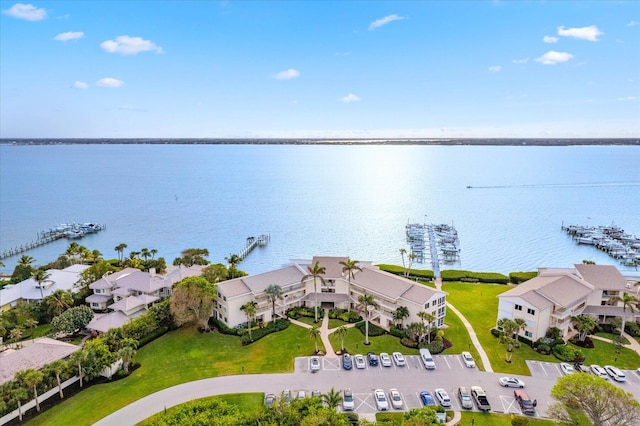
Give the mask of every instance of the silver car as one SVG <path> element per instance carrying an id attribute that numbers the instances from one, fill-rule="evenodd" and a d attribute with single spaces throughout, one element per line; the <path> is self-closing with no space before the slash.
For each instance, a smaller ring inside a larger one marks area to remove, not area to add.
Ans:
<path id="1" fill-rule="evenodd" d="M 392 356 L 394 361 L 397 366 L 405 366 L 406 364 L 405 359 L 402 354 L 403 353 L 397 352 L 393 352 Z"/>
<path id="2" fill-rule="evenodd" d="M 447 393 L 444 389 L 440 388 L 436 388 L 434 393 L 436 398 L 442 407 L 448 408 L 451 407 L 451 401 Z"/>
<path id="3" fill-rule="evenodd" d="M 465 409 L 473 409 L 473 403 L 470 392 L 469 391 L 466 387 L 460 387 L 458 390 L 458 397 L 460 401 L 461 407 Z"/>
<path id="4" fill-rule="evenodd" d="M 382 366 L 387 367 L 391 367 L 392 365 L 392 363 L 391 358 L 388 353 L 384 352 L 383 352 L 381 353 L 380 354 L 380 362 Z"/>
<path id="5" fill-rule="evenodd" d="M 353 395 L 351 389 L 347 388 L 343 390 L 343 402 L 342 400 L 343 411 L 353 411 L 355 406 L 354 401 Z"/>
<path id="6" fill-rule="evenodd" d="M 381 389 L 376 389 L 374 392 L 374 397 L 376 404 L 376 408 L 380 411 L 388 411 L 389 409 L 389 404 L 386 396 L 383 390 Z"/>

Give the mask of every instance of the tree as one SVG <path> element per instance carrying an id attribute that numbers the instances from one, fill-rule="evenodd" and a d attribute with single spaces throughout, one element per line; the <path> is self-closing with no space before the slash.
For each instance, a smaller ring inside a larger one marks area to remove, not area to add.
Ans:
<path id="1" fill-rule="evenodd" d="M 11 283 L 18 283 L 30 278 L 32 273 L 34 269 L 32 265 L 35 260 L 33 257 L 26 255 L 22 255 L 18 261 L 14 270 L 11 277 Z"/>
<path id="2" fill-rule="evenodd" d="M 406 249 L 402 248 L 400 248 L 399 251 L 401 255 L 402 259 L 403 268 L 407 269 L 406 268 L 405 259 L 404 257 L 406 253 Z M 405 274 L 406 276 L 406 272 L 405 270 Z"/>
<path id="3" fill-rule="evenodd" d="M 61 384 L 61 374 L 67 371 L 68 367 L 68 363 L 62 360 L 57 360 L 50 363 L 45 366 L 45 370 L 49 371 L 55 375 L 59 391 L 60 398 L 63 400 L 64 396 L 63 390 Z"/>
<path id="4" fill-rule="evenodd" d="M 318 346 L 318 338 L 320 337 L 321 333 L 318 327 L 316 326 L 315 326 L 309 329 L 309 336 L 314 340 L 315 346 L 315 351 L 316 355 L 319 351 Z"/>
<path id="5" fill-rule="evenodd" d="M 86 360 L 86 352 L 82 350 L 75 351 L 71 354 L 69 362 L 78 367 L 78 375 L 81 389 L 83 386 L 83 380 L 84 376 L 83 365 Z"/>
<path id="6" fill-rule="evenodd" d="M 434 407 L 423 407 L 421 408 L 414 408 L 409 411 L 404 413 L 402 425 L 405 426 L 436 426 L 441 424 L 437 418 L 436 411 Z"/>
<path id="7" fill-rule="evenodd" d="M 198 276 L 186 278 L 174 285 L 170 305 L 175 324 L 179 327 L 185 324 L 192 323 L 207 331 L 209 330 L 208 321 L 212 313 L 213 305 L 213 300 L 216 294 L 215 286 L 202 277 Z"/>
<path id="8" fill-rule="evenodd" d="M 324 404 L 330 408 L 334 409 L 339 406 L 343 399 L 339 392 L 332 387 L 327 393 L 321 395 L 322 400 Z"/>
<path id="9" fill-rule="evenodd" d="M 424 339 L 427 333 L 427 328 L 423 322 L 414 322 L 409 324 L 406 328 L 406 332 L 408 333 L 409 337 L 416 341 L 419 345 Z"/>
<path id="10" fill-rule="evenodd" d="M 348 331 L 348 329 L 344 326 L 340 326 L 333 332 L 340 338 L 341 346 L 341 352 L 344 352 L 345 348 L 344 347 L 344 339 Z"/>
<path id="11" fill-rule="evenodd" d="M 315 301 L 315 318 L 314 320 L 317 324 L 318 320 L 318 300 L 317 283 L 317 279 L 320 279 L 322 284 L 326 284 L 323 276 L 326 272 L 326 268 L 319 265 L 319 260 L 312 266 L 308 265 L 307 268 L 308 274 L 304 275 L 301 280 L 302 285 L 308 278 L 313 278 L 314 285 Z"/>
<path id="12" fill-rule="evenodd" d="M 358 266 L 359 261 L 353 260 L 347 257 L 347 261 L 342 261 L 338 262 L 343 266 L 342 272 L 344 273 L 346 272 L 348 276 L 348 312 L 350 312 L 351 306 L 351 277 L 355 278 L 354 271 L 362 271 L 362 268 Z"/>
<path id="13" fill-rule="evenodd" d="M 41 383 L 45 375 L 40 371 L 32 369 L 26 369 L 16 373 L 16 379 L 24 385 L 24 386 L 33 390 L 36 406 L 38 413 L 40 410 L 40 406 L 38 398 L 37 386 Z"/>
<path id="14" fill-rule="evenodd" d="M 217 284 L 219 282 L 226 280 L 228 276 L 228 272 L 226 267 L 222 264 L 218 263 L 219 264 L 210 264 L 206 266 L 202 269 L 202 276 L 208 281 L 213 284 Z"/>
<path id="15" fill-rule="evenodd" d="M 509 363 L 511 362 L 513 352 L 516 341 L 514 336 L 517 331 L 517 326 L 515 322 L 511 319 L 506 318 L 502 318 L 498 321 L 497 326 L 503 331 L 498 341 L 505 346 L 506 350 L 505 360 Z"/>
<path id="16" fill-rule="evenodd" d="M 123 360 L 123 369 L 125 374 L 129 374 L 129 367 L 134 358 L 136 351 L 134 347 L 130 346 L 124 346 L 116 352 L 116 356 Z"/>
<path id="17" fill-rule="evenodd" d="M 235 278 L 236 277 L 236 273 L 237 267 L 242 260 L 239 255 L 235 254 L 230 254 L 230 256 L 225 258 L 229 265 L 229 272 L 231 275 L 231 279 Z"/>
<path id="18" fill-rule="evenodd" d="M 73 305 L 73 298 L 69 291 L 61 290 L 57 290 L 50 295 L 44 298 L 44 303 L 46 307 L 48 314 L 52 317 L 58 316 L 64 311 L 69 308 Z"/>
<path id="19" fill-rule="evenodd" d="M 141 256 L 145 261 L 148 260 L 149 257 L 151 257 L 151 254 L 148 248 L 142 248 L 140 254 Z"/>
<path id="20" fill-rule="evenodd" d="M 59 334 L 66 335 L 70 335 L 85 328 L 94 317 L 93 311 L 87 305 L 83 305 L 68 309 L 59 315 L 53 318 L 51 325 L 51 334 L 55 336 Z"/>
<path id="21" fill-rule="evenodd" d="M 359 310 L 364 314 L 365 318 L 365 340 L 364 344 L 369 346 L 369 331 L 370 307 L 376 309 L 378 308 L 378 304 L 375 301 L 372 295 L 368 295 L 365 293 L 358 298 Z"/>
<path id="22" fill-rule="evenodd" d="M 123 243 L 119 244 L 113 249 L 118 253 L 118 259 L 122 265 L 124 249 L 128 248 L 127 247 L 127 244 Z"/>
<path id="23" fill-rule="evenodd" d="M 249 340 L 252 341 L 251 327 L 253 318 L 255 317 L 257 310 L 256 311 L 257 303 L 254 301 L 250 301 L 241 306 L 240 310 L 244 312 L 247 317 L 247 325 L 249 336 Z"/>
<path id="24" fill-rule="evenodd" d="M 413 252 L 408 255 L 409 262 L 408 266 L 406 270 L 405 277 L 407 277 L 407 279 L 409 275 L 414 261 L 417 257 Z"/>
<path id="25" fill-rule="evenodd" d="M 578 336 L 579 340 L 583 342 L 586 338 L 597 325 L 596 321 L 592 317 L 585 315 L 578 315 L 571 318 L 572 323 L 578 332 Z"/>
<path id="26" fill-rule="evenodd" d="M 431 337 L 432 325 L 435 320 L 436 320 L 436 316 L 431 313 L 425 311 L 421 311 L 417 313 L 418 317 L 422 319 L 427 331 L 428 343 L 431 343 Z"/>
<path id="27" fill-rule="evenodd" d="M 404 319 L 408 318 L 410 314 L 408 308 L 405 306 L 400 306 L 394 311 L 393 316 L 393 320 L 401 326 L 402 329 Z"/>
<path id="28" fill-rule="evenodd" d="M 152 261 L 155 257 L 155 256 L 158 252 L 158 250 L 156 249 L 151 249 L 149 252 L 151 256 Z"/>
<path id="29" fill-rule="evenodd" d="M 204 248 L 189 248 L 181 252 L 181 257 L 174 259 L 173 265 L 178 266 L 183 265 L 187 267 L 190 267 L 194 265 L 206 265 L 210 262 L 205 258 L 209 256 L 209 251 Z"/>
<path id="30" fill-rule="evenodd" d="M 610 302 L 616 304 L 619 302 L 622 302 L 623 308 L 622 322 L 621 329 L 621 333 L 625 333 L 624 332 L 626 321 L 626 312 L 628 308 L 631 313 L 634 313 L 635 311 L 634 307 L 638 308 L 640 304 L 639 300 L 633 296 L 625 292 L 622 297 L 615 296 L 610 299 Z"/>
<path id="31" fill-rule="evenodd" d="M 515 334 L 514 338 L 516 339 L 516 345 L 519 346 L 519 344 L 517 341 L 517 337 L 521 331 L 527 330 L 526 329 L 527 325 L 526 321 L 522 318 L 517 317 L 513 319 L 515 326 Z"/>
<path id="32" fill-rule="evenodd" d="M 108 262 L 102 259 L 96 262 L 80 273 L 80 279 L 73 286 L 78 289 L 80 294 L 84 297 L 90 296 L 91 292 L 89 285 L 97 281 L 103 277 L 116 271 L 117 269 Z"/>
<path id="33" fill-rule="evenodd" d="M 271 284 L 264 290 L 268 298 L 272 305 L 272 319 L 275 319 L 275 301 L 283 297 L 283 291 L 282 287 L 276 284 Z"/>
<path id="34" fill-rule="evenodd" d="M 114 357 L 103 338 L 95 338 L 85 342 L 82 352 L 85 352 L 85 358 L 82 365 L 87 380 L 91 380 L 99 376 L 103 369 L 111 365 L 114 361 Z"/>
<path id="35" fill-rule="evenodd" d="M 10 390 L 10 399 L 16 402 L 18 406 L 19 419 L 21 423 L 23 419 L 22 404 L 23 401 L 27 400 L 28 396 L 28 391 L 24 387 L 20 386 L 16 386 Z"/>
<path id="36" fill-rule="evenodd" d="M 51 282 L 49 279 L 51 275 L 52 274 L 50 274 L 44 270 L 40 269 L 33 271 L 31 278 L 38 283 L 38 288 L 39 286 L 41 296 L 41 300 L 44 300 L 43 284 L 46 282 Z"/>
<path id="37" fill-rule="evenodd" d="M 640 404 L 632 394 L 596 376 L 589 374 L 573 374 L 560 377 L 552 389 L 551 394 L 558 402 L 552 405 L 549 411 L 551 417 L 565 424 L 579 424 L 579 415 L 584 414 L 596 426 L 612 426 L 616 425 L 635 426 L 640 425 Z"/>

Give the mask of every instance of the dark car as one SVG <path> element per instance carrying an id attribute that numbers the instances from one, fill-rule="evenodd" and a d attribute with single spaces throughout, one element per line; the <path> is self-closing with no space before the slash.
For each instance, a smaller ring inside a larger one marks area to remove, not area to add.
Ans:
<path id="1" fill-rule="evenodd" d="M 420 399 L 423 405 L 426 406 L 436 406 L 436 403 L 429 391 L 421 391 L 419 395 L 420 395 Z"/>
<path id="2" fill-rule="evenodd" d="M 344 354 L 342 364 L 344 369 L 347 370 L 351 370 L 353 366 L 353 364 L 352 357 L 348 354 Z"/>
<path id="3" fill-rule="evenodd" d="M 583 372 L 590 373 L 591 371 L 589 367 L 584 365 L 583 364 L 579 362 L 575 362 L 574 364 L 574 368 L 576 372 Z"/>
<path id="4" fill-rule="evenodd" d="M 370 366 L 377 366 L 379 362 L 378 359 L 377 355 L 373 352 L 368 352 L 367 356 L 368 360 Z"/>

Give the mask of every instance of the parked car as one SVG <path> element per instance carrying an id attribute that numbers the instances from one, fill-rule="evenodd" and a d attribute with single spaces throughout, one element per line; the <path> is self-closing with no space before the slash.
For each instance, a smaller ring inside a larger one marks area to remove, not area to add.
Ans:
<path id="1" fill-rule="evenodd" d="M 316 389 L 311 392 L 311 397 L 320 397 L 321 395 L 320 391 Z"/>
<path id="2" fill-rule="evenodd" d="M 470 353 L 465 351 L 461 353 L 461 356 L 465 365 L 469 368 L 473 368 L 476 367 L 475 361 Z"/>
<path id="3" fill-rule="evenodd" d="M 566 363 L 562 362 L 564 363 L 560 363 L 560 368 L 563 375 L 567 375 L 575 373 L 575 369 L 570 364 Z"/>
<path id="4" fill-rule="evenodd" d="M 575 362 L 574 365 L 574 370 L 577 372 L 582 372 L 587 373 L 591 372 L 590 368 L 579 362 Z"/>
<path id="5" fill-rule="evenodd" d="M 614 380 L 618 382 L 624 382 L 626 381 L 626 377 L 624 373 L 616 367 L 614 366 L 609 365 L 605 365 L 604 368 L 609 375 Z"/>
<path id="6" fill-rule="evenodd" d="M 270 394 L 266 394 L 265 398 L 265 402 L 264 402 L 267 407 L 272 407 L 273 404 L 276 398 L 276 395 L 272 393 L 268 393 Z"/>
<path id="7" fill-rule="evenodd" d="M 430 392 L 426 391 L 421 391 L 419 395 L 420 395 L 420 399 L 423 405 L 426 406 L 436 406 L 435 400 L 433 398 Z"/>
<path id="8" fill-rule="evenodd" d="M 378 357 L 374 352 L 368 352 L 367 356 L 369 363 L 370 366 L 377 366 L 379 362 Z"/>
<path id="9" fill-rule="evenodd" d="M 289 389 L 285 389 L 282 393 L 282 398 L 285 403 L 288 404 L 291 402 L 291 393 Z"/>
<path id="10" fill-rule="evenodd" d="M 389 394 L 389 398 L 394 409 L 402 409 L 403 407 L 403 401 L 400 392 L 396 389 L 395 388 L 390 390 Z"/>
<path id="11" fill-rule="evenodd" d="M 522 412 L 527 415 L 535 415 L 536 413 L 535 408 L 537 404 L 537 401 L 532 401 L 528 396 L 524 390 L 514 390 L 514 396 L 520 407 Z"/>
<path id="12" fill-rule="evenodd" d="M 299 390 L 297 394 L 297 399 L 302 399 L 306 398 L 306 392 L 303 390 Z"/>
<path id="13" fill-rule="evenodd" d="M 354 409 L 354 400 L 352 392 L 350 388 L 347 388 L 343 390 L 343 402 L 342 400 L 343 411 L 353 411 Z"/>
<path id="14" fill-rule="evenodd" d="M 443 389 L 441 388 L 437 388 L 434 393 L 436 398 L 442 407 L 448 408 L 451 407 L 451 401 L 449 397 L 447 392 Z"/>
<path id="15" fill-rule="evenodd" d="M 320 370 L 320 361 L 318 357 L 312 357 L 310 361 L 310 371 L 314 373 Z"/>
<path id="16" fill-rule="evenodd" d="M 348 354 L 344 354 L 342 364 L 344 369 L 347 370 L 351 370 L 353 365 L 352 357 Z"/>
<path id="17" fill-rule="evenodd" d="M 380 362 L 382 366 L 387 367 L 391 367 L 392 365 L 391 357 L 390 357 L 388 353 L 383 352 L 381 353 L 380 354 Z"/>
<path id="18" fill-rule="evenodd" d="M 517 378 L 513 377 L 501 377 L 499 380 L 500 385 L 504 387 L 523 388 L 525 387 L 525 383 L 521 380 Z"/>
<path id="19" fill-rule="evenodd" d="M 358 354 L 354 356 L 355 364 L 356 368 L 361 369 L 365 369 L 366 367 L 366 362 L 364 356 L 360 354 Z"/>
<path id="20" fill-rule="evenodd" d="M 406 364 L 405 359 L 401 353 L 399 352 L 393 352 L 392 356 L 394 361 L 397 366 L 405 366 Z"/>
<path id="21" fill-rule="evenodd" d="M 389 404 L 386 396 L 383 390 L 381 389 L 376 389 L 374 392 L 374 397 L 377 409 L 380 411 L 385 411 L 389 410 Z"/>
<path id="22" fill-rule="evenodd" d="M 425 348 L 419 350 L 420 356 L 424 365 L 426 369 L 435 369 L 436 367 L 435 363 L 429 350 Z"/>
<path id="23" fill-rule="evenodd" d="M 473 403 L 470 392 L 469 391 L 466 387 L 461 387 L 459 388 L 458 389 L 458 399 L 459 397 L 461 407 L 465 409 L 473 409 Z"/>
<path id="24" fill-rule="evenodd" d="M 610 377 L 609 376 L 606 370 L 602 367 L 594 364 L 595 365 L 591 365 L 591 372 L 597 376 L 603 378 L 603 379 L 607 379 Z"/>

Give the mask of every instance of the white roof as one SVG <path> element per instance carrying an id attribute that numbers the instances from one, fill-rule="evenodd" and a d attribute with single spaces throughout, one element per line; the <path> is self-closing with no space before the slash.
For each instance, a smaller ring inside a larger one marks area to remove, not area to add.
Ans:
<path id="1" fill-rule="evenodd" d="M 112 328 L 117 328 L 129 322 L 133 317 L 129 317 L 120 311 L 116 311 L 106 314 L 98 315 L 87 325 L 87 329 L 94 330 L 100 332 L 105 332 Z"/>

